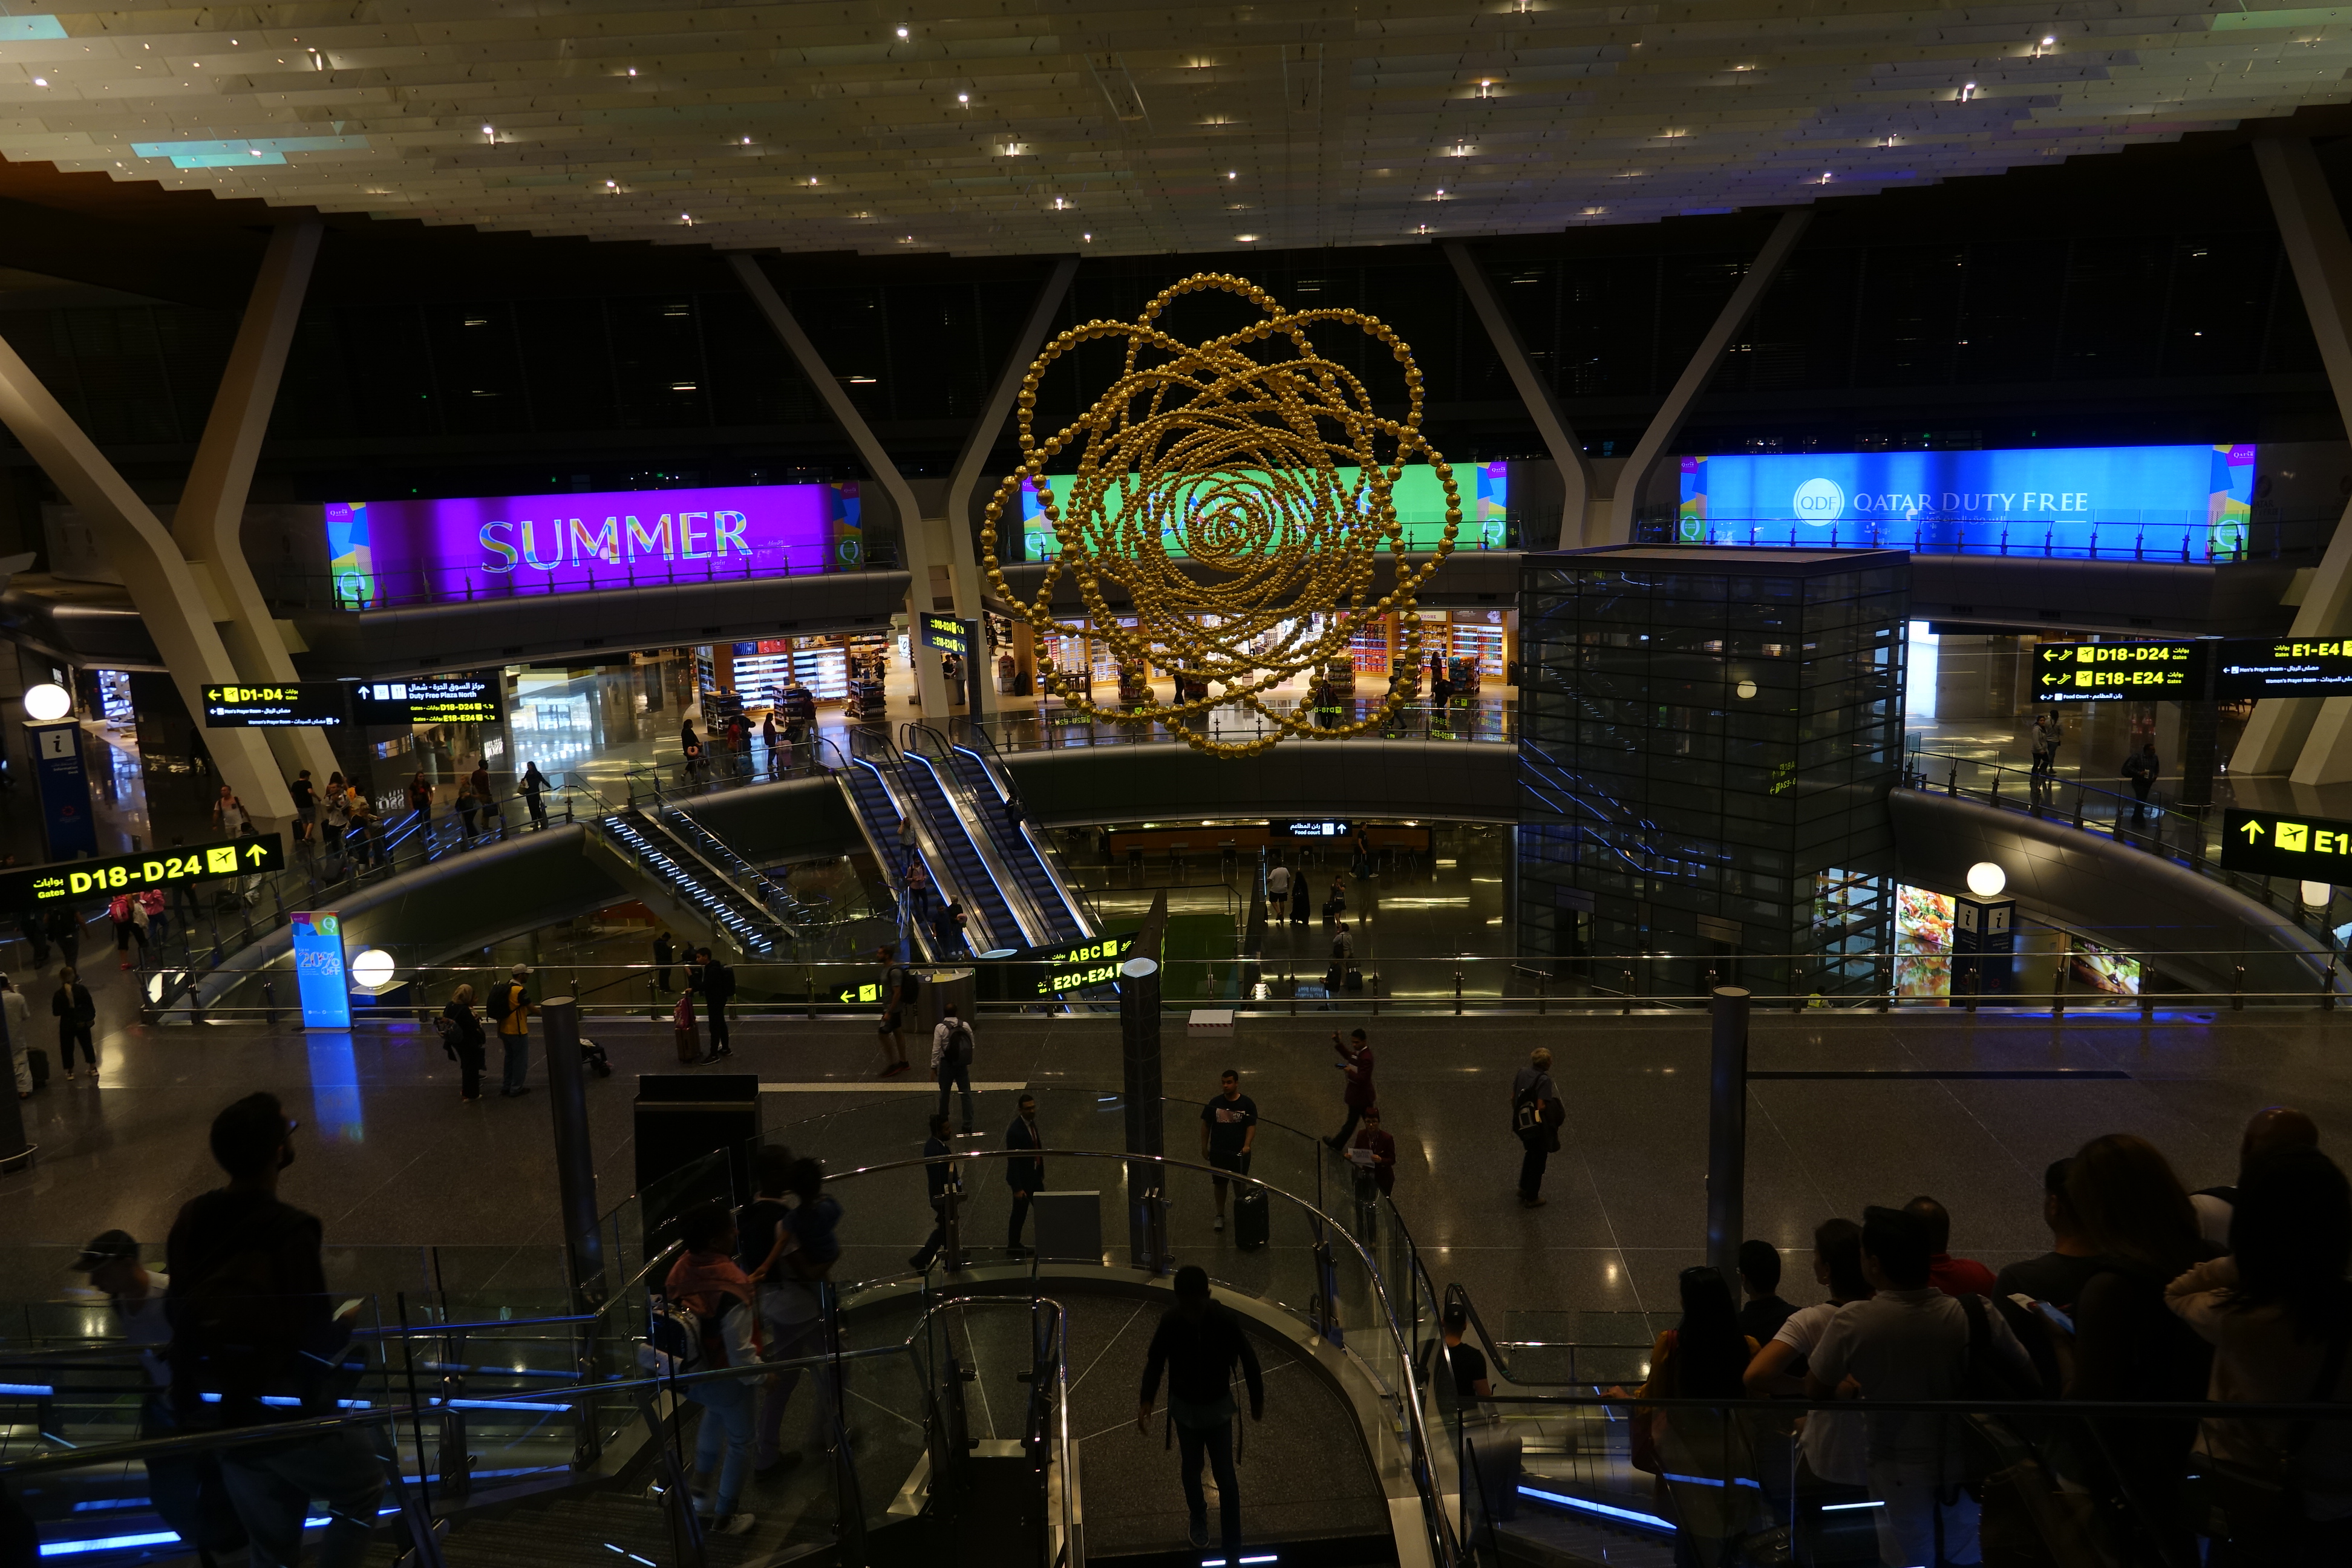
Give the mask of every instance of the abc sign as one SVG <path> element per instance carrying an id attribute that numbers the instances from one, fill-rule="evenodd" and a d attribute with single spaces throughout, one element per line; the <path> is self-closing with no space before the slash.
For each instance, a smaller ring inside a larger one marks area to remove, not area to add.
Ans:
<path id="1" fill-rule="evenodd" d="M 1807 480 L 1798 487 L 1792 499 L 1792 507 L 1797 520 L 1809 524 L 1824 524 L 1834 521 L 1842 516 L 1845 504 L 1845 495 L 1841 486 L 1830 479 L 1815 478 Z"/>

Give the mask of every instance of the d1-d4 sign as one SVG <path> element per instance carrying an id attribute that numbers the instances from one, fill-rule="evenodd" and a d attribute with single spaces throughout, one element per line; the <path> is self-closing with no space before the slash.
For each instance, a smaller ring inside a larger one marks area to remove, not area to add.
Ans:
<path id="1" fill-rule="evenodd" d="M 2225 811 L 2221 866 L 2226 870 L 2325 882 L 2352 882 L 2352 821 L 2233 808 Z"/>

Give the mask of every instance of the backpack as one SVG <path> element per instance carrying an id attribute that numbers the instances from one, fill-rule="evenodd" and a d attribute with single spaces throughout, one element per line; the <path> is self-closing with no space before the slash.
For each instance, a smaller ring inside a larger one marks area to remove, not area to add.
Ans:
<path id="1" fill-rule="evenodd" d="M 661 1356 L 667 1358 L 669 1371 L 679 1374 L 702 1370 L 712 1364 L 725 1364 L 723 1349 L 714 1361 L 710 1354 L 717 1324 L 704 1324 L 700 1314 L 685 1301 L 655 1294 L 649 1300 L 647 1343 Z"/>
<path id="2" fill-rule="evenodd" d="M 976 1044 L 971 1029 L 961 1020 L 957 1020 L 951 1031 L 949 1045 L 949 1058 L 957 1066 L 969 1067 L 973 1060 Z"/>
<path id="3" fill-rule="evenodd" d="M 1544 1127 L 1543 1102 L 1537 1091 L 1538 1086 L 1531 1084 L 1514 1100 L 1512 1131 L 1522 1138 L 1543 1131 Z"/>

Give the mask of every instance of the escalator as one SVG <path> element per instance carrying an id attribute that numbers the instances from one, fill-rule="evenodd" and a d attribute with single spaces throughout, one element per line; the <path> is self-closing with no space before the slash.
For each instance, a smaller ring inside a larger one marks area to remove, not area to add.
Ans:
<path id="1" fill-rule="evenodd" d="M 738 948 L 747 958 L 774 957 L 791 934 L 782 922 L 766 910 L 759 898 L 738 884 L 734 878 L 698 851 L 682 835 L 655 818 L 633 808 L 609 812 L 593 820 L 591 843 L 599 843 L 628 866 L 632 879 L 655 893 L 656 900 L 689 911 Z"/>
<path id="2" fill-rule="evenodd" d="M 970 940 L 974 952 L 1031 945 L 1032 940 L 1016 920 L 993 873 L 977 849 L 929 758 L 910 750 L 902 754 L 902 776 L 920 819 L 938 847 L 971 920 Z"/>
<path id="3" fill-rule="evenodd" d="M 1045 860 L 1025 830 L 1013 825 L 1003 813 L 1008 792 L 981 753 L 961 743 L 947 749 L 947 760 L 999 858 L 1018 885 L 1043 930 L 1036 934 L 1039 942 L 1055 944 L 1079 941 L 1090 934 L 1065 885 Z"/>
<path id="4" fill-rule="evenodd" d="M 919 843 L 909 849 L 901 847 L 902 816 L 897 800 L 881 769 L 863 755 L 851 755 L 845 767 L 836 773 L 887 887 L 906 909 L 908 855 L 922 865 L 934 888 L 943 886 L 938 868 L 923 853 Z M 916 942 L 928 952 L 930 933 L 918 930 L 911 932 Z"/>

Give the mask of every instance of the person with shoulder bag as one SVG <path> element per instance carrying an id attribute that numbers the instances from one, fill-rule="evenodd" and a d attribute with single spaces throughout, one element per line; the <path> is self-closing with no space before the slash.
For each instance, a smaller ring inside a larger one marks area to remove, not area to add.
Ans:
<path id="1" fill-rule="evenodd" d="M 1529 1064 L 1517 1071 L 1513 1083 L 1512 1130 L 1524 1149 L 1518 1185 L 1520 1206 L 1531 1208 L 1543 1205 L 1540 1186 L 1549 1153 L 1559 1149 L 1559 1129 L 1565 1121 L 1565 1110 L 1550 1076 L 1551 1054 L 1540 1047 L 1530 1053 Z"/>
<path id="2" fill-rule="evenodd" d="M 526 1084 L 529 1053 L 528 1020 L 533 1007 L 524 983 L 531 973 L 528 965 L 515 965 L 510 983 L 500 986 L 497 1008 L 504 1056 L 501 1097 L 513 1098 L 528 1092 Z"/>
<path id="3" fill-rule="evenodd" d="M 461 1067 L 461 1102 L 471 1103 L 480 1100 L 481 1074 L 486 1061 L 486 1035 L 474 1009 L 475 991 L 471 984 L 460 984 L 442 1014 L 436 1021 L 447 1052 Z"/>

